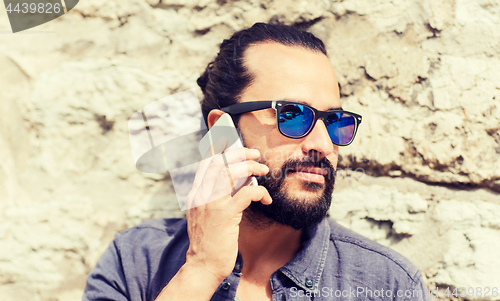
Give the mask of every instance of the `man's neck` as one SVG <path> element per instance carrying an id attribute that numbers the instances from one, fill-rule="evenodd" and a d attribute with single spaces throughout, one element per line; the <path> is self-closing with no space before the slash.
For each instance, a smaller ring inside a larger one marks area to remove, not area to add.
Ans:
<path id="1" fill-rule="evenodd" d="M 243 260 L 243 264 L 242 275 L 260 274 L 264 267 L 268 267 L 272 269 L 271 273 L 280 268 L 293 258 L 300 249 L 302 244 L 302 230 L 296 230 L 290 227 L 269 221 L 265 216 L 255 216 L 256 213 L 249 213 L 247 210 L 244 214 L 240 227 L 238 245 L 239 243 L 239 251 Z"/>

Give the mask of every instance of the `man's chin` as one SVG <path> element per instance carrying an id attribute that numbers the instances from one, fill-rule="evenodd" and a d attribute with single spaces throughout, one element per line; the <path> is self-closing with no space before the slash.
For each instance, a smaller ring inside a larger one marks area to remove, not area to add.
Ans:
<path id="1" fill-rule="evenodd" d="M 324 192 L 326 188 L 326 183 L 321 183 L 301 180 L 296 178 L 287 176 L 283 181 L 282 188 L 286 190 L 287 194 L 300 199 L 320 198 Z"/>
<path id="2" fill-rule="evenodd" d="M 282 166 L 280 171 L 272 172 L 265 176 L 257 177 L 258 183 L 267 189 L 273 201 L 270 205 L 264 205 L 259 202 L 252 202 L 248 208 L 248 214 L 251 220 L 253 219 L 257 227 L 262 227 L 270 224 L 277 223 L 291 227 L 297 230 L 308 228 L 314 226 L 326 217 L 331 203 L 331 195 L 333 191 L 334 181 L 325 176 L 319 176 L 313 173 L 302 172 L 307 175 L 296 174 L 295 170 L 311 168 L 321 168 L 328 171 L 328 174 L 335 175 L 335 170 L 326 158 L 323 158 L 322 162 L 313 162 L 309 159 L 298 162 L 290 160 L 285 162 Z M 307 181 L 310 177 L 313 181 Z"/>
<path id="3" fill-rule="evenodd" d="M 326 216 L 331 203 L 331 191 L 324 192 L 326 188 L 322 185 L 317 183 L 304 182 L 299 185 L 290 185 L 284 181 L 282 186 L 278 188 L 273 187 L 269 188 L 263 183 L 268 190 L 273 200 L 270 205 L 264 205 L 259 202 L 252 202 L 248 208 L 246 213 L 250 220 L 260 228 L 276 223 L 291 227 L 297 230 L 308 228 L 316 225 Z"/>
<path id="4" fill-rule="evenodd" d="M 245 216 L 254 224 L 256 228 L 265 228 L 275 224 L 279 224 L 290 227 L 296 230 L 300 230 L 315 226 L 317 224 L 327 216 L 329 205 L 323 204 L 318 206 L 317 204 L 279 204 L 275 202 L 269 205 L 264 205 L 259 202 L 252 202 L 249 207 L 245 211 Z"/>

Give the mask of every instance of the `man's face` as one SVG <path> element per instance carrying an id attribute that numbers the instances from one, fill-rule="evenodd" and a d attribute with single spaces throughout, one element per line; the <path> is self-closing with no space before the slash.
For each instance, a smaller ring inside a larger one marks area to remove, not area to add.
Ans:
<path id="1" fill-rule="evenodd" d="M 266 206 L 254 202 L 249 209 L 250 212 L 260 211 L 272 220 L 299 229 L 313 225 L 324 217 L 330 205 L 338 156 L 338 147 L 333 145 L 322 119 L 318 120 L 314 128 L 306 137 L 299 139 L 291 139 L 280 134 L 276 125 L 276 118 L 274 108 L 243 114 L 238 125 L 247 147 L 259 149 L 261 153 L 261 161 L 270 167 L 269 175 L 259 178 L 259 183 L 267 188 L 273 199 L 273 204 Z M 323 111 L 340 107 L 340 99 L 337 79 L 328 58 L 324 54 L 299 47 L 293 47 L 271 42 L 252 46 L 245 53 L 246 64 L 255 79 L 251 85 L 245 89 L 241 96 L 241 102 L 261 100 L 286 100 L 304 103 Z M 320 173 L 329 173 L 325 176 Z"/>

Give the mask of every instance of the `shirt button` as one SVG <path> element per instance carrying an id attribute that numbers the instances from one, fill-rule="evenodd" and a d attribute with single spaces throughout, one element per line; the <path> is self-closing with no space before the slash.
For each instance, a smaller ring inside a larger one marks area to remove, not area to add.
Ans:
<path id="1" fill-rule="evenodd" d="M 306 286 L 306 287 L 310 288 L 314 285 L 313 284 L 312 280 L 308 279 L 307 278 L 305 284 Z"/>
<path id="2" fill-rule="evenodd" d="M 230 283 L 228 282 L 224 282 L 222 285 L 222 289 L 226 291 L 229 290 L 230 286 Z"/>

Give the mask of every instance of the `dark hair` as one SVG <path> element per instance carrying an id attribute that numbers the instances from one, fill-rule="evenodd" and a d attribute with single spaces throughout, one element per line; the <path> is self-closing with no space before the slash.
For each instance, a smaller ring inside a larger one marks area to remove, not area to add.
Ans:
<path id="1" fill-rule="evenodd" d="M 230 39 L 226 39 L 221 43 L 219 52 L 215 59 L 209 63 L 204 73 L 198 78 L 197 82 L 203 93 L 204 97 L 201 103 L 203 116 L 206 124 L 209 112 L 214 109 L 218 109 L 238 102 L 242 91 L 250 84 L 253 79 L 253 75 L 248 71 L 244 63 L 244 53 L 249 46 L 260 43 L 273 41 L 288 46 L 298 46 L 327 55 L 326 49 L 323 42 L 312 34 L 293 27 L 280 24 L 276 24 L 256 23 L 250 28 L 239 31 L 233 34 Z M 239 121 L 236 118 L 235 125 Z"/>

